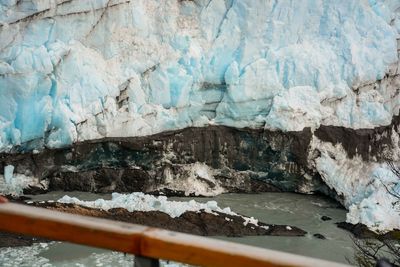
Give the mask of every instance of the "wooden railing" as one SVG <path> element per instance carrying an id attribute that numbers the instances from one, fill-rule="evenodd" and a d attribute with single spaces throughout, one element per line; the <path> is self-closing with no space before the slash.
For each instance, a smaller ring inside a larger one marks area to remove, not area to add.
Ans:
<path id="1" fill-rule="evenodd" d="M 145 266 L 156 266 L 159 259 L 170 260 L 194 265 L 207 266 L 239 266 L 243 267 L 260 266 L 315 266 L 332 267 L 346 266 L 341 264 L 292 254 L 238 244 L 202 237 L 174 232 L 155 228 L 83 216 L 64 213 L 40 208 L 30 207 L 26 205 L 10 203 L 2 203 L 0 207 L 0 230 L 21 234 L 69 242 L 134 254 L 136 258 L 143 260 L 136 265 Z"/>

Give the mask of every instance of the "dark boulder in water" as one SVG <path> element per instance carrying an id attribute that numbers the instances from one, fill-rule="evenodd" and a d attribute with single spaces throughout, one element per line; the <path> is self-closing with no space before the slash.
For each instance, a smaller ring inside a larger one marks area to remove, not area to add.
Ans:
<path id="1" fill-rule="evenodd" d="M 327 221 L 332 220 L 332 218 L 328 216 L 325 216 L 325 215 L 321 217 L 322 222 L 323 221 Z"/>
<path id="2" fill-rule="evenodd" d="M 352 233 L 356 238 L 365 239 L 383 239 L 396 240 L 400 240 L 400 230 L 396 229 L 388 232 L 384 234 L 380 234 L 373 231 L 369 229 L 368 228 L 367 226 L 360 223 L 356 224 L 353 224 L 345 222 L 340 222 L 335 224 L 340 228 L 348 231 Z"/>
<path id="3" fill-rule="evenodd" d="M 325 240 L 327 238 L 323 235 L 318 233 L 314 234 L 313 236 L 319 239 Z"/>

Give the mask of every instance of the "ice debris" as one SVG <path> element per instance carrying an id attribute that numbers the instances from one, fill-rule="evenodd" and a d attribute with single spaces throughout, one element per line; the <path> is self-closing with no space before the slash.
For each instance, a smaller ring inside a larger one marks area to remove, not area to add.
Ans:
<path id="1" fill-rule="evenodd" d="M 201 203 L 194 200 L 186 201 L 171 201 L 165 196 L 158 196 L 158 197 L 138 192 L 128 194 L 112 193 L 112 199 L 110 200 L 98 199 L 94 201 L 83 201 L 74 197 L 70 197 L 66 195 L 57 201 L 61 203 L 70 203 L 98 209 L 108 210 L 114 208 L 124 208 L 131 212 L 136 211 L 160 211 L 166 213 L 174 218 L 178 217 L 187 211 L 192 211 L 196 212 L 203 210 L 210 213 L 217 212 L 232 215 L 238 215 L 231 211 L 230 207 L 223 208 L 219 207 L 216 201 L 209 201 L 205 203 Z"/>

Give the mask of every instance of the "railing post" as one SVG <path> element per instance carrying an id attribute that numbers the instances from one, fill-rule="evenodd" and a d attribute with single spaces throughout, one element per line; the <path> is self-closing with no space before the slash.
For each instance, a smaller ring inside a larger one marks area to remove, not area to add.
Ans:
<path id="1" fill-rule="evenodd" d="M 151 258 L 140 256 L 136 256 L 135 254 L 134 259 L 134 267 L 158 267 L 160 266 L 159 261 L 158 259 Z"/>

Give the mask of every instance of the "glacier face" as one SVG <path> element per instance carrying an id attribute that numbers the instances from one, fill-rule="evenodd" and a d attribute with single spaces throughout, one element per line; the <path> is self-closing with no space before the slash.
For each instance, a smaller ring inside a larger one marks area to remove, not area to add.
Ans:
<path id="1" fill-rule="evenodd" d="M 188 0 L 171 1 L 153 0 L 0 0 L 0 152 L 9 152 L 16 147 L 24 151 L 63 147 L 79 141 L 110 137 L 141 136 L 193 126 L 222 125 L 237 127 L 263 128 L 267 130 L 300 131 L 305 127 L 316 129 L 322 125 L 340 126 L 357 129 L 389 125 L 393 116 L 399 113 L 400 64 L 398 52 L 400 48 L 400 2 L 396 0 L 322 0 L 284 1 Z M 317 148 L 321 152 L 317 158 L 310 156 L 309 162 L 326 183 L 344 197 L 344 204 L 350 209 L 349 222 L 362 222 L 372 227 L 385 213 L 397 222 L 379 225 L 378 230 L 400 227 L 390 203 L 391 199 L 379 186 L 383 174 L 387 183 L 395 183 L 386 170 L 377 162 L 367 162 L 358 158 L 349 159 L 344 149 L 313 138 L 311 152 Z M 372 203 L 383 199 L 384 204 L 380 207 Z"/>
<path id="2" fill-rule="evenodd" d="M 364 161 L 360 155 L 356 155 L 352 158 L 349 158 L 348 154 L 340 143 L 334 144 L 327 142 L 323 142 L 314 136 L 310 146 L 310 163 L 321 176 L 323 181 L 331 188 L 333 188 L 342 199 L 342 204 L 349 209 L 347 216 L 347 221 L 354 224 L 361 223 L 367 226 L 372 230 L 385 232 L 389 230 L 400 229 L 400 204 L 398 200 L 400 193 L 400 183 L 399 179 L 385 162 L 380 162 L 376 160 Z M 398 146 L 399 135 L 393 128 L 390 135 L 397 147 L 387 151 L 395 162 L 399 162 L 400 150 Z M 318 157 L 313 156 L 318 150 Z"/>
<path id="3" fill-rule="evenodd" d="M 385 78 L 385 74 L 396 74 L 398 66 L 397 41 L 400 29 L 399 1 L 327 1 L 236 1 L 232 0 L 188 1 L 93 0 L 89 1 L 1 0 L 0 8 L 0 151 L 6 151 L 17 144 L 28 150 L 43 147 L 61 147 L 77 141 L 113 136 L 136 136 L 193 126 L 201 126 L 211 124 L 296 131 L 308 127 L 316 128 L 320 125 L 335 125 L 356 128 L 367 128 L 389 124 L 393 114 L 398 114 L 399 100 L 390 84 L 377 88 L 361 87 Z"/>

